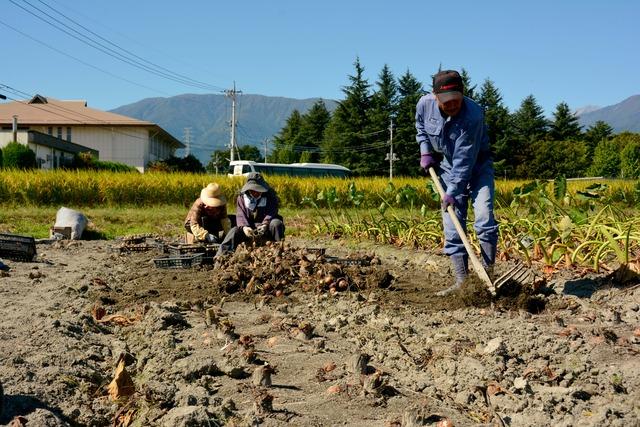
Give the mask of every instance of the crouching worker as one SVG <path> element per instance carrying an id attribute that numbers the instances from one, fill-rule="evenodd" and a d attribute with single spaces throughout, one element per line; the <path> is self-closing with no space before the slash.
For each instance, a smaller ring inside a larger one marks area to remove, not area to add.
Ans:
<path id="1" fill-rule="evenodd" d="M 211 183 L 201 190 L 200 196 L 193 204 L 187 215 L 184 225 L 187 232 L 186 243 L 193 243 L 202 242 L 207 243 L 220 243 L 224 236 L 228 234 L 231 228 L 231 221 L 227 213 L 227 201 L 217 183 Z"/>
<path id="2" fill-rule="evenodd" d="M 236 218 L 237 226 L 231 229 L 220 246 L 218 255 L 234 251 L 240 243 L 254 241 L 258 238 L 262 241 L 280 241 L 284 239 L 285 228 L 282 217 L 278 213 L 279 201 L 275 193 L 258 173 L 253 173 L 248 176 L 247 181 L 240 191 L 236 204 Z"/>

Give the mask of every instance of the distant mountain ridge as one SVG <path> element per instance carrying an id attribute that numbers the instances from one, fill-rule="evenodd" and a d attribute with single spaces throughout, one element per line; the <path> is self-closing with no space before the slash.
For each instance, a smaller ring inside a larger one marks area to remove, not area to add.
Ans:
<path id="1" fill-rule="evenodd" d="M 191 142 L 190 152 L 205 165 L 209 162 L 213 151 L 227 148 L 230 141 L 231 100 L 224 95 L 210 94 L 206 95 L 185 94 L 166 98 L 147 98 L 137 102 L 119 107 L 109 111 L 119 114 L 156 123 L 180 140 L 185 142 L 185 128 L 190 128 Z M 299 99 L 258 95 L 237 95 L 236 120 L 237 125 L 236 136 L 238 145 L 254 145 L 262 150 L 265 138 L 271 139 L 281 130 L 289 116 L 296 109 L 303 115 L 321 98 Z M 338 103 L 332 100 L 323 100 L 328 110 L 333 111 Z"/>
<path id="2" fill-rule="evenodd" d="M 231 100 L 224 95 L 212 94 L 206 95 L 184 94 L 166 98 L 149 98 L 111 110 L 112 112 L 155 123 L 159 125 L 181 141 L 185 142 L 185 128 L 190 127 L 192 145 L 190 151 L 206 166 L 214 150 L 227 148 L 230 140 Z M 290 114 L 296 109 L 303 115 L 321 98 L 298 99 L 257 95 L 239 95 L 236 112 L 237 130 L 237 141 L 239 145 L 254 145 L 262 150 L 265 138 L 271 139 L 281 130 Z M 577 109 L 575 113 L 584 130 L 599 120 L 605 121 L 613 128 L 615 133 L 627 131 L 640 133 L 640 95 L 634 95 L 617 104 L 605 107 L 587 106 Z M 338 102 L 331 100 L 323 100 L 328 110 L 333 112 Z"/>
<path id="3" fill-rule="evenodd" d="M 615 134 L 626 131 L 640 133 L 640 95 L 635 95 L 626 99 L 619 103 L 609 106 L 590 111 L 582 109 L 579 109 L 577 114 L 579 123 L 583 126 L 583 131 L 593 124 L 597 121 L 601 120 L 609 124 L 613 129 Z"/>
<path id="4" fill-rule="evenodd" d="M 574 113 L 577 117 L 578 116 L 595 111 L 602 108 L 601 106 L 590 105 L 586 105 L 575 110 Z"/>

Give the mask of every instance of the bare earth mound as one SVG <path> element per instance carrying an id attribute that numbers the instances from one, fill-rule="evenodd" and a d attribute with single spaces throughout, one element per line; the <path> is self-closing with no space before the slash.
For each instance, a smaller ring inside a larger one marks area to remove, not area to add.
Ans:
<path id="1" fill-rule="evenodd" d="M 157 248 L 145 252 L 119 253 L 118 242 L 97 241 L 38 244 L 38 263 L 10 262 L 12 270 L 0 276 L 0 377 L 5 397 L 0 423 L 22 425 L 91 425 L 95 426 L 324 425 L 387 426 L 452 425 L 569 426 L 636 425 L 640 424 L 640 288 L 633 284 L 623 287 L 600 276 L 571 277 L 570 271 L 550 278 L 541 294 L 506 295 L 494 302 L 483 297 L 482 290 L 472 284 L 456 295 L 438 298 L 435 293 L 451 284 L 447 259 L 427 252 L 334 241 L 289 239 L 286 244 L 243 250 L 210 264 L 186 269 L 159 269 L 152 260 L 164 255 Z"/>

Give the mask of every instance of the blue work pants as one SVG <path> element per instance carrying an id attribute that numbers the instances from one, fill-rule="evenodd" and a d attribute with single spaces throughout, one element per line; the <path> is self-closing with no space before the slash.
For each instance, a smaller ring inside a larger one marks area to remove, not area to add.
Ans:
<path id="1" fill-rule="evenodd" d="M 463 229 L 466 230 L 466 223 L 469 199 L 473 207 L 474 217 L 474 228 L 481 245 L 490 245 L 496 248 L 498 237 L 498 226 L 494 216 L 494 199 L 495 189 L 494 174 L 492 166 L 488 165 L 474 172 L 467 188 L 462 194 L 456 197 L 456 204 L 455 211 Z M 442 212 L 445 240 L 444 252 L 446 255 L 467 254 L 463 243 L 448 213 L 444 211 Z M 449 175 L 447 170 L 442 170 L 441 177 L 446 190 Z"/>

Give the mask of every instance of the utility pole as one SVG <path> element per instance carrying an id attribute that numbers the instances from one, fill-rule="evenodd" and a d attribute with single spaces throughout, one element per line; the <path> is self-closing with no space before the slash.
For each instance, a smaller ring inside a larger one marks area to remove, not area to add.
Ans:
<path id="1" fill-rule="evenodd" d="M 267 163 L 267 149 L 269 141 L 268 137 L 267 139 L 266 137 L 264 140 L 264 163 Z"/>
<path id="2" fill-rule="evenodd" d="M 215 152 L 214 163 L 215 170 L 215 174 L 218 175 L 219 171 L 218 170 L 218 152 Z"/>
<path id="3" fill-rule="evenodd" d="M 230 161 L 235 161 L 235 154 L 234 154 L 237 149 L 236 138 L 236 117 L 235 119 L 236 111 L 236 98 L 237 94 L 242 94 L 242 91 L 236 90 L 235 81 L 234 82 L 233 89 L 224 91 L 225 95 L 232 99 L 232 110 L 231 125 L 230 148 Z"/>
<path id="4" fill-rule="evenodd" d="M 190 154 L 191 136 L 191 127 L 185 127 L 184 130 L 184 139 L 186 146 L 185 153 L 185 157 L 189 156 Z"/>
<path id="5" fill-rule="evenodd" d="M 393 120 L 391 117 L 390 122 L 389 130 L 390 132 L 390 150 L 385 159 L 385 160 L 389 160 L 389 178 L 391 182 L 393 179 L 393 162 L 398 160 L 393 150 Z"/>
<path id="6" fill-rule="evenodd" d="M 18 128 L 18 115 L 13 115 L 12 118 L 13 118 L 12 122 L 12 126 L 13 142 L 18 142 L 17 134 Z"/>

